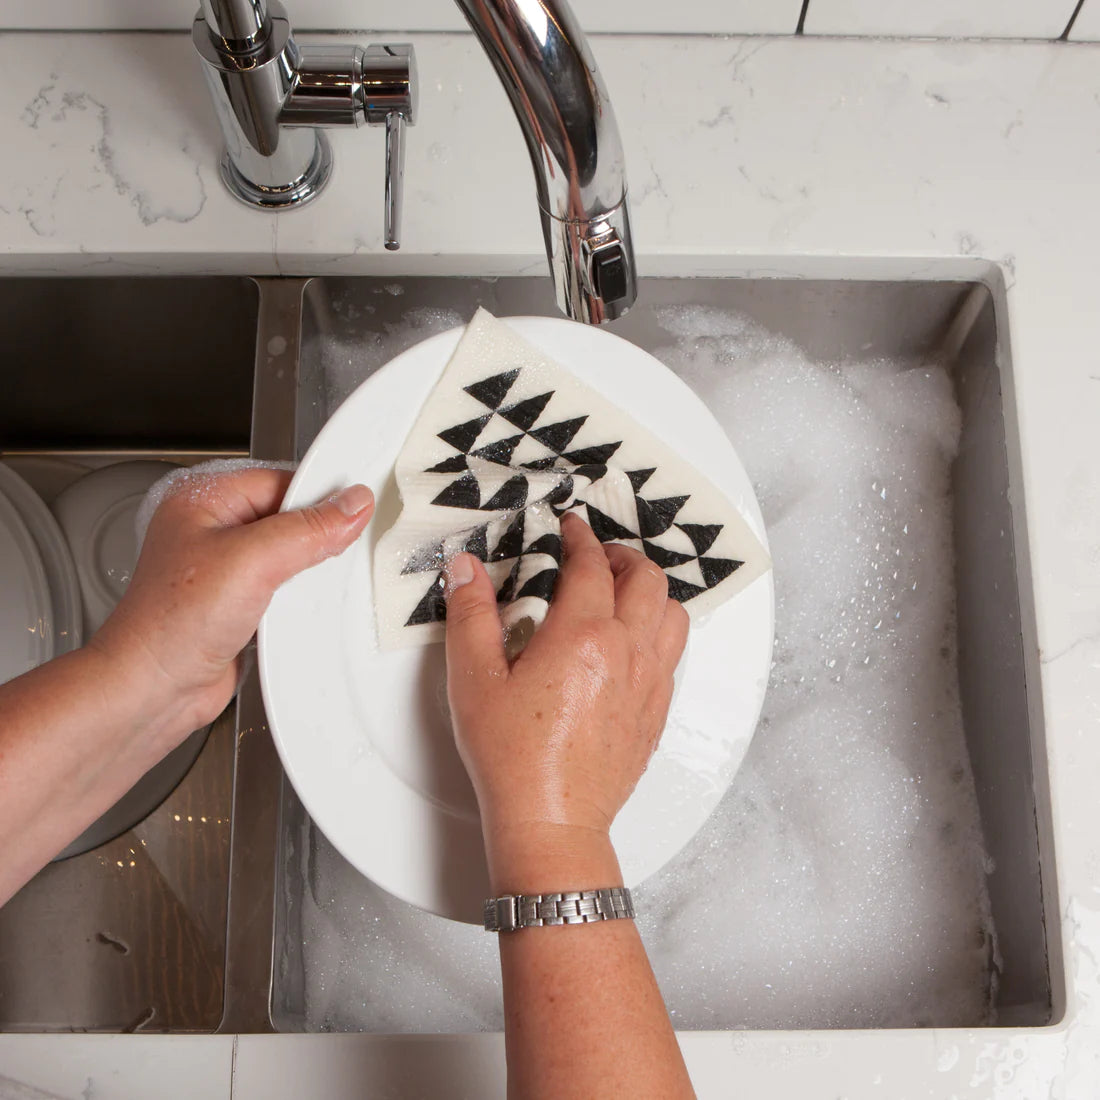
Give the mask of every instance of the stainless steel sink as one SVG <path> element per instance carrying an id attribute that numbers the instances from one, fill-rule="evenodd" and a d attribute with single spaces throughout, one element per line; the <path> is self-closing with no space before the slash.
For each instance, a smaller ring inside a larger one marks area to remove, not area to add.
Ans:
<path id="1" fill-rule="evenodd" d="M 194 770 L 160 810 L 110 846 L 44 870 L 0 915 L 0 1029 L 264 1031 L 302 1028 L 301 938 L 296 927 L 296 892 L 304 888 L 287 840 L 310 828 L 298 799 L 282 780 L 254 679 L 243 687 L 237 713 L 223 716 Z M 543 279 L 315 279 L 274 280 L 0 280 L 0 340 L 6 393 L 17 384 L 18 399 L 0 409 L 0 450 L 66 451 L 90 447 L 116 452 L 197 455 L 250 452 L 261 459 L 301 456 L 330 412 L 323 368 L 328 337 L 365 342 L 405 325 L 413 311 L 450 309 L 467 318 L 480 303 L 500 315 L 550 313 L 554 308 Z M 1011 361 L 995 287 L 959 357 L 955 381 L 964 420 L 962 444 L 953 470 L 960 677 L 966 734 L 987 845 L 997 867 L 989 886 L 1002 959 L 997 1009 L 1003 1025 L 1039 1026 L 1059 1016 L 1064 1002 L 1043 731 L 1021 510 L 1014 505 L 1012 472 L 1019 464 L 1014 422 L 1002 396 Z M 637 307 L 612 329 L 646 348 L 665 342 L 652 305 L 707 304 L 741 311 L 823 359 L 886 356 L 917 361 L 937 344 L 968 286 L 958 283 L 708 279 L 648 279 Z M 42 352 L 40 316 L 49 317 L 48 354 Z M 144 858 L 155 834 L 163 855 L 156 861 Z M 217 823 L 212 831 L 193 827 L 198 814 Z"/>
<path id="2" fill-rule="evenodd" d="M 0 1030 L 215 1030 L 222 1017 L 229 843 L 234 744 L 233 714 L 220 717 L 195 764 L 165 802 L 136 827 L 86 854 L 51 864 L 0 910 Z M 28 453 L 63 456 L 94 467 L 116 459 L 157 457 L 187 463 L 208 457 L 248 454 L 258 298 L 256 286 L 246 279 L 84 279 L 0 279 L 0 455 Z"/>

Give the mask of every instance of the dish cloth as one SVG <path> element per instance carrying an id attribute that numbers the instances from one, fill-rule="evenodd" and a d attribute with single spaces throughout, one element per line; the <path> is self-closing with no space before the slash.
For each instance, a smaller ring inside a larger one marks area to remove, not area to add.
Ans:
<path id="1" fill-rule="evenodd" d="M 697 619 L 739 592 L 771 566 L 765 550 L 735 508 L 703 475 L 601 394 L 585 385 L 483 309 L 478 310 L 422 410 L 396 461 L 395 476 L 404 507 L 396 522 L 377 542 L 373 577 L 380 646 L 384 649 L 442 639 L 445 616 L 443 566 L 453 555 L 466 550 L 484 562 L 496 589 L 510 656 L 518 652 L 547 615 L 561 561 L 560 516 L 573 510 L 586 520 L 601 542 L 619 542 L 641 551 L 666 572 L 670 594 Z"/>

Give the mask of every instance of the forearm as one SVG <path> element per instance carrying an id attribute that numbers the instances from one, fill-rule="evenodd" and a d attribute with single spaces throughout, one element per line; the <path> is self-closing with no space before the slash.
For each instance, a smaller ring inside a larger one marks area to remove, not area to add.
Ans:
<path id="1" fill-rule="evenodd" d="M 510 1096 L 515 1100 L 534 1100 L 565 1095 L 626 1095 L 674 1100 L 694 1095 L 673 1030 L 634 920 L 614 920 L 582 925 L 533 928 L 500 935 Z M 493 894 L 542 893 L 620 885 L 623 879 L 608 838 L 593 836 L 577 840 L 553 837 L 534 848 L 499 837 L 488 845 Z"/>
<path id="2" fill-rule="evenodd" d="M 6 856 L 0 863 L 0 905 L 63 847 L 123 795 L 171 746 L 162 728 L 170 719 L 138 682 L 93 647 L 70 653 L 0 686 L 0 849 Z"/>

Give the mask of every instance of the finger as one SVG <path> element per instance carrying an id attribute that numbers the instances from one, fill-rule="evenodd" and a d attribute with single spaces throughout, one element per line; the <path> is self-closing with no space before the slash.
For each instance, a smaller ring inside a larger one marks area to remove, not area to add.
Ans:
<path id="1" fill-rule="evenodd" d="M 373 514 L 374 496 L 370 489 L 362 485 L 352 485 L 321 504 L 266 516 L 226 532 L 236 551 L 249 560 L 258 577 L 273 590 L 301 571 L 342 552 L 360 535 Z"/>
<path id="2" fill-rule="evenodd" d="M 653 639 L 665 615 L 668 598 L 668 581 L 663 571 L 640 552 L 619 544 L 606 544 L 604 550 L 614 576 L 615 605 L 614 616 L 625 624 L 633 637 L 638 641 Z"/>
<path id="3" fill-rule="evenodd" d="M 177 513 L 182 509 L 197 511 L 202 517 L 199 521 L 201 526 L 237 526 L 277 513 L 293 476 L 292 472 L 265 467 L 256 467 L 225 473 L 201 473 L 184 476 L 170 489 L 157 513 L 166 515 Z"/>
<path id="4" fill-rule="evenodd" d="M 506 675 L 508 670 L 501 622 L 494 587 L 482 563 L 469 553 L 460 553 L 450 560 L 445 568 L 447 613 L 446 620 L 446 658 L 450 691 L 463 690 L 463 685 L 474 680 L 479 681 L 486 675 Z"/>
<path id="5" fill-rule="evenodd" d="M 654 641 L 654 647 L 659 659 L 670 675 L 679 663 L 686 645 L 690 624 L 690 618 L 684 606 L 676 600 L 669 598 L 666 603 L 663 616 Z"/>
<path id="6" fill-rule="evenodd" d="M 572 512 L 562 517 L 563 559 L 549 615 L 556 618 L 610 617 L 614 611 L 614 579 L 608 559 L 601 544 L 587 523 Z"/>
<path id="7" fill-rule="evenodd" d="M 236 522 L 243 524 L 278 513 L 294 472 L 269 468 L 251 468 L 230 474 L 218 476 L 218 485 L 223 502 Z"/>

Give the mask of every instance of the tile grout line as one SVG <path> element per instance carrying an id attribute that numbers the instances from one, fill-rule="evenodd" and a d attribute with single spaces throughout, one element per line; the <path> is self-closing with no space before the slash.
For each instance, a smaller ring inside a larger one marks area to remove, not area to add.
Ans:
<path id="1" fill-rule="evenodd" d="M 1062 34 L 1058 38 L 1063 41 L 1067 40 L 1078 17 L 1084 5 L 1085 0 L 1077 0 L 1077 3 Z"/>
<path id="2" fill-rule="evenodd" d="M 235 1089 L 235 1082 L 239 1035 L 233 1035 L 231 1065 L 230 1085 L 229 1100 L 233 1100 Z"/>
<path id="3" fill-rule="evenodd" d="M 802 0 L 801 8 L 794 35 L 804 35 L 804 26 L 810 2 L 810 0 Z"/>

